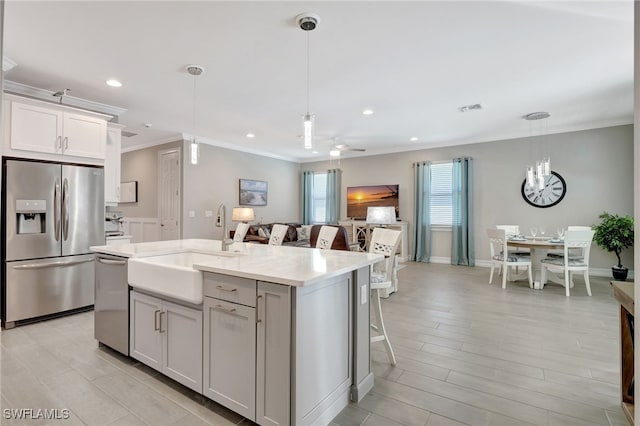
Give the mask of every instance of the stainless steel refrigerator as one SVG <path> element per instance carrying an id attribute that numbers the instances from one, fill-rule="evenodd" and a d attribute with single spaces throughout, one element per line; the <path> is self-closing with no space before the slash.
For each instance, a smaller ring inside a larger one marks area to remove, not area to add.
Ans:
<path id="1" fill-rule="evenodd" d="M 83 166 L 37 161 L 5 159 L 3 163 L 3 228 L 4 246 L 2 252 L 3 263 L 2 278 L 2 322 L 4 327 L 13 327 L 16 322 L 90 306 L 94 303 L 94 256 L 89 250 L 90 245 L 104 245 L 104 179 L 102 167 Z"/>

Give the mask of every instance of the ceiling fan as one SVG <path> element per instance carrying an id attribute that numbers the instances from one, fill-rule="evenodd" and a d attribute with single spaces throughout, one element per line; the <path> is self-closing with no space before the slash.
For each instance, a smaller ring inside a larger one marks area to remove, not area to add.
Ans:
<path id="1" fill-rule="evenodd" d="M 331 157 L 340 157 L 341 153 L 346 151 L 351 152 L 366 152 L 366 149 L 362 148 L 358 148 L 352 147 L 348 144 L 339 142 L 337 137 L 332 139 L 333 143 L 329 152 Z"/>

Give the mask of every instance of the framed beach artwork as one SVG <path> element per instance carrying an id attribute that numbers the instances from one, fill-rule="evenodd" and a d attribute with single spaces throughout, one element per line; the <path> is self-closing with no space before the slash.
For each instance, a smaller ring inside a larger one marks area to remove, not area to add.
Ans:
<path id="1" fill-rule="evenodd" d="M 267 206 L 268 184 L 266 181 L 262 181 L 243 179 L 239 179 L 239 204 L 243 206 Z"/>

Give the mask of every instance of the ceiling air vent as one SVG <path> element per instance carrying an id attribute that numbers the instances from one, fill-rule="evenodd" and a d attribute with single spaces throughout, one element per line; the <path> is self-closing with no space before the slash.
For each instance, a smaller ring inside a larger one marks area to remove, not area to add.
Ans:
<path id="1" fill-rule="evenodd" d="M 478 103 L 479 104 L 464 105 L 466 106 L 459 107 L 459 111 L 462 112 L 467 112 L 475 110 L 480 110 L 482 109 L 482 105 Z"/>
<path id="2" fill-rule="evenodd" d="M 128 137 L 126 138 L 132 137 L 137 135 L 137 134 L 132 132 L 126 131 L 123 130 L 121 133 L 123 137 Z"/>

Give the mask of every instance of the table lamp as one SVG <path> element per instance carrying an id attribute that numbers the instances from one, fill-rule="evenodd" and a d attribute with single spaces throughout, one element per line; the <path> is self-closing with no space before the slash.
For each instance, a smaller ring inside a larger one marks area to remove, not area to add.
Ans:
<path id="1" fill-rule="evenodd" d="M 234 207 L 232 213 L 232 221 L 246 223 L 255 219 L 254 210 L 253 208 L 239 207 Z"/>
<path id="2" fill-rule="evenodd" d="M 385 225 L 397 223 L 396 222 L 395 208 L 391 206 L 389 207 L 368 207 L 367 212 L 366 223 L 376 225 Z"/>

